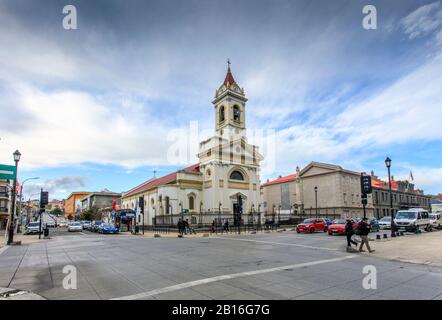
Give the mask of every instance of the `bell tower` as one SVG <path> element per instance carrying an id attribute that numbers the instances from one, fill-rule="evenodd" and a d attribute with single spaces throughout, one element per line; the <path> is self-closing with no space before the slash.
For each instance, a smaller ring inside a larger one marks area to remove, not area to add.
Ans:
<path id="1" fill-rule="evenodd" d="M 226 76 L 224 81 L 215 94 L 215 99 L 211 102 L 214 104 L 215 116 L 215 129 L 217 135 L 230 140 L 235 140 L 247 137 L 246 136 L 245 117 L 245 105 L 247 101 L 245 96 L 244 89 L 239 86 L 234 79 L 230 67 L 230 62 L 228 59 L 228 67 Z"/>

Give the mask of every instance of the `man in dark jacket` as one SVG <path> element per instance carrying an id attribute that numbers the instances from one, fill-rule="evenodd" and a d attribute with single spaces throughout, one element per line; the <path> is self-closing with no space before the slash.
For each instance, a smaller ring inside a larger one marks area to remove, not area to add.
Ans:
<path id="1" fill-rule="evenodd" d="M 179 234 L 182 235 L 183 235 L 184 229 L 184 223 L 182 219 L 180 218 L 177 225 Z"/>
<path id="2" fill-rule="evenodd" d="M 364 252 L 363 247 L 364 243 L 370 253 L 374 252 L 376 250 L 371 250 L 369 243 L 368 235 L 370 231 L 370 227 L 368 224 L 368 220 L 367 218 L 363 218 L 363 220 L 359 223 L 358 228 L 359 233 L 361 238 L 361 243 L 359 249 L 360 252 Z"/>
<path id="3" fill-rule="evenodd" d="M 351 239 L 354 233 L 353 226 L 353 222 L 351 219 L 347 219 L 347 221 L 345 227 L 345 232 L 347 240 L 347 246 L 350 247 L 351 247 L 351 244 L 354 244 L 356 247 L 358 243 Z"/>

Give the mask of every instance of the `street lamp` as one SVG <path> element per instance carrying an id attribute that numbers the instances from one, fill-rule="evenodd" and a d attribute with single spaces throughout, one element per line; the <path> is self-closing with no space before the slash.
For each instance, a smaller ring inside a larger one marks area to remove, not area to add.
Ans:
<path id="1" fill-rule="evenodd" d="M 11 208 L 10 223 L 9 228 L 8 239 L 7 244 L 10 245 L 13 243 L 14 225 L 15 212 L 16 198 L 17 174 L 18 176 L 18 163 L 20 160 L 21 154 L 17 149 L 13 154 L 13 158 L 15 162 L 15 175 L 13 183 L 12 198 Z"/>
<path id="2" fill-rule="evenodd" d="M 316 219 L 318 216 L 318 204 L 317 199 L 318 187 L 316 186 L 314 187 L 315 195 L 315 205 Z"/>
<path id="3" fill-rule="evenodd" d="M 223 203 L 219 202 L 219 219 L 218 223 L 221 227 L 221 221 L 222 217 L 221 212 L 222 208 L 222 204 Z"/>
<path id="4" fill-rule="evenodd" d="M 385 164 L 387 168 L 388 172 L 388 179 L 389 189 L 390 205 L 391 225 L 391 237 L 396 237 L 395 230 L 394 220 L 393 201 L 392 197 L 391 178 L 390 170 L 391 164 L 391 160 L 388 156 L 385 160 Z"/>
<path id="5" fill-rule="evenodd" d="M 277 224 L 278 228 L 280 225 L 280 221 L 281 207 L 283 206 L 279 205 L 278 208 L 278 226 Z"/>
<path id="6" fill-rule="evenodd" d="M 200 211 L 199 209 L 200 213 L 200 219 L 199 224 L 201 228 L 202 225 L 202 211 L 203 201 L 200 201 Z"/>
<path id="7" fill-rule="evenodd" d="M 17 229 L 17 233 L 21 233 L 20 226 L 21 228 L 21 219 L 22 201 L 22 197 L 23 187 L 26 181 L 39 179 L 39 177 L 32 177 L 34 178 L 29 178 L 24 180 L 21 184 L 20 189 L 19 201 L 18 216 L 19 219 Z"/>

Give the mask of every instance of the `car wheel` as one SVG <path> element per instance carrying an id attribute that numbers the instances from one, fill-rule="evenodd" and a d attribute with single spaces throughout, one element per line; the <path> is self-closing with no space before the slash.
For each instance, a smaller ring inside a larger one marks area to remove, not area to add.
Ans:
<path id="1" fill-rule="evenodd" d="M 333 234 L 330 232 L 328 232 L 328 235 L 331 236 Z"/>
<path id="2" fill-rule="evenodd" d="M 312 227 L 309 231 L 310 233 L 314 233 L 314 229 Z"/>

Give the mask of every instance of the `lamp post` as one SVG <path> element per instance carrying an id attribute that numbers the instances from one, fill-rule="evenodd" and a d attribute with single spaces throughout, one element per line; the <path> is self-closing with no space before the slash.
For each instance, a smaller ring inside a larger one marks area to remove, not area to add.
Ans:
<path id="1" fill-rule="evenodd" d="M 252 221 L 252 228 L 254 224 L 254 217 L 255 219 L 254 213 L 254 209 L 255 205 L 253 203 L 251 206 Z"/>
<path id="2" fill-rule="evenodd" d="M 261 204 L 258 204 L 258 226 L 261 226 L 261 211 L 260 213 Z"/>
<path id="3" fill-rule="evenodd" d="M 394 220 L 393 201 L 392 197 L 391 178 L 390 168 L 391 166 L 391 160 L 388 156 L 385 160 L 385 164 L 387 168 L 388 172 L 389 193 L 390 201 L 390 205 L 391 225 L 391 237 L 396 237 L 395 230 Z"/>
<path id="4" fill-rule="evenodd" d="M 21 228 L 21 220 L 22 201 L 22 197 L 23 187 L 26 181 L 32 180 L 39 179 L 39 177 L 32 177 L 34 178 L 29 178 L 24 180 L 21 184 L 20 189 L 19 201 L 18 212 L 18 220 L 19 218 L 17 229 L 17 233 L 21 233 L 20 226 Z"/>
<path id="5" fill-rule="evenodd" d="M 199 212 L 200 212 L 199 226 L 202 227 L 202 211 L 203 201 L 200 201 L 200 208 Z"/>
<path id="6" fill-rule="evenodd" d="M 221 227 L 221 216 L 222 204 L 223 203 L 219 202 L 219 220 L 217 226 L 219 224 Z"/>
<path id="7" fill-rule="evenodd" d="M 318 203 L 317 199 L 318 187 L 316 186 L 314 187 L 315 195 L 315 205 L 316 219 L 318 216 Z"/>
<path id="8" fill-rule="evenodd" d="M 13 157 L 15 162 L 15 177 L 14 177 L 12 194 L 11 211 L 9 228 L 8 239 L 7 244 L 10 245 L 13 243 L 14 225 L 15 212 L 16 198 L 17 174 L 18 176 L 18 162 L 20 161 L 21 153 L 17 150 L 13 153 Z"/>
<path id="9" fill-rule="evenodd" d="M 179 202 L 180 209 L 182 222 L 184 223 L 184 215 L 182 202 Z"/>
<path id="10" fill-rule="evenodd" d="M 280 217 L 281 209 L 281 205 L 279 205 L 278 208 L 278 222 L 277 226 L 279 227 L 280 223 Z"/>

